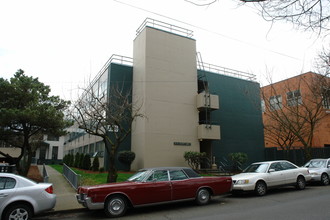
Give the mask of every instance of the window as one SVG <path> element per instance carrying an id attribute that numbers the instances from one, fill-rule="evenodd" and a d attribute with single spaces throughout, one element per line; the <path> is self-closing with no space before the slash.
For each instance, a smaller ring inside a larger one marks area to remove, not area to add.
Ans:
<path id="1" fill-rule="evenodd" d="M 294 169 L 298 168 L 296 167 L 290 163 L 286 162 L 281 162 L 281 166 L 282 166 L 284 170 Z"/>
<path id="2" fill-rule="evenodd" d="M 261 100 L 261 111 L 264 112 L 266 111 L 265 105 L 265 101 L 263 100 Z"/>
<path id="3" fill-rule="evenodd" d="M 269 169 L 274 169 L 275 171 L 279 171 L 284 170 L 280 163 L 276 162 L 277 163 L 272 163 Z"/>
<path id="4" fill-rule="evenodd" d="M 270 105 L 270 109 L 273 111 L 279 109 L 283 108 L 282 107 L 282 96 L 280 95 L 276 95 L 278 96 L 271 96 L 269 100 Z"/>
<path id="5" fill-rule="evenodd" d="M 15 179 L 7 177 L 0 177 L 0 190 L 9 189 L 13 189 L 15 187 L 16 183 Z"/>
<path id="6" fill-rule="evenodd" d="M 187 178 L 187 176 L 185 174 L 182 170 L 174 170 L 170 171 L 170 177 L 171 181 L 180 180 L 188 179 Z"/>
<path id="7" fill-rule="evenodd" d="M 158 170 L 154 171 L 152 175 L 146 180 L 148 181 L 168 181 L 168 175 L 167 170 Z"/>
<path id="8" fill-rule="evenodd" d="M 330 109 L 330 91 L 329 87 L 328 89 L 324 88 L 326 89 L 323 89 L 322 96 L 322 102 L 323 108 L 328 109 Z"/>
<path id="9" fill-rule="evenodd" d="M 57 160 L 58 158 L 58 146 L 53 146 L 52 151 L 52 159 Z"/>
<path id="10" fill-rule="evenodd" d="M 302 104 L 302 99 L 301 95 L 300 90 L 294 90 L 296 91 L 291 91 L 287 92 L 287 105 L 290 106 L 296 106 Z"/>
<path id="11" fill-rule="evenodd" d="M 59 137 L 51 134 L 48 134 L 47 136 L 47 140 L 50 141 L 59 141 Z"/>

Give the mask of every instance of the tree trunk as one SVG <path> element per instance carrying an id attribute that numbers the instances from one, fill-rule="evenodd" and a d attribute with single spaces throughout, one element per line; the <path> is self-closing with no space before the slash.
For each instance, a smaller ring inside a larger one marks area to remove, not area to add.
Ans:
<path id="1" fill-rule="evenodd" d="M 112 144 L 106 139 L 108 138 L 104 138 L 105 147 L 108 154 L 109 160 L 108 174 L 107 178 L 107 182 L 110 183 L 116 182 L 118 174 L 117 175 L 117 170 L 115 166 L 115 158 L 117 147 L 117 145 Z"/>

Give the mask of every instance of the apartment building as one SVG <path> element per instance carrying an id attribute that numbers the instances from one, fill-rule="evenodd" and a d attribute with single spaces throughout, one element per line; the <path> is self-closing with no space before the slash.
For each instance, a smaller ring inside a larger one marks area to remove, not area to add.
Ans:
<path id="1" fill-rule="evenodd" d="M 303 74 L 275 83 L 269 85 L 262 88 L 263 121 L 265 126 L 265 147 L 276 147 L 282 149 L 287 147 L 292 148 L 299 148 L 303 147 L 301 140 L 297 139 L 294 134 L 284 127 L 280 125 L 279 119 L 283 121 L 287 119 L 292 122 L 291 126 L 293 127 L 303 135 L 306 142 L 311 137 L 311 146 L 315 148 L 324 147 L 330 147 L 330 78 L 312 72 L 308 72 Z M 306 123 L 315 121 L 315 126 L 312 132 L 310 130 L 310 123 Z M 272 126 L 270 130 L 266 128 L 270 126 Z"/>
<path id="2" fill-rule="evenodd" d="M 202 62 L 200 54 L 196 50 L 196 41 L 193 37 L 193 31 L 181 27 L 150 19 L 146 19 L 138 29 L 134 41 L 133 58 L 113 55 L 93 80 L 89 88 L 95 90 L 95 94 L 107 94 L 111 85 L 120 82 L 131 93 L 132 103 L 141 103 L 141 111 L 145 116 L 134 121 L 131 134 L 125 140 L 120 147 L 119 151 L 128 150 L 135 152 L 136 156 L 131 168 L 135 170 L 145 167 L 166 166 L 188 166 L 183 156 L 186 151 L 206 152 L 209 158 L 209 163 L 202 165 L 207 169 L 213 164 L 219 165 L 227 163 L 229 153 L 244 152 L 248 154 L 249 162 L 264 160 L 264 145 L 261 106 L 260 101 L 260 87 L 253 74 L 246 73 Z M 100 138 L 87 134 L 78 128 L 72 127 L 69 135 L 65 138 L 64 149 L 65 154 L 87 153 L 101 157 L 103 165 L 106 166 L 108 158 L 105 153 L 104 144 Z M 119 169 L 122 165 L 117 162 Z"/>

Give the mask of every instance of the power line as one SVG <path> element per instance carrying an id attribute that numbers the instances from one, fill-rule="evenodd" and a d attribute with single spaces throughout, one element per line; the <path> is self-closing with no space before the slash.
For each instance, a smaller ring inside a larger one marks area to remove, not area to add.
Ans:
<path id="1" fill-rule="evenodd" d="M 137 9 L 143 11 L 162 17 L 179 23 L 193 27 L 197 29 L 203 30 L 203 31 L 211 33 L 222 37 L 227 39 L 245 44 L 249 46 L 254 47 L 282 56 L 292 59 L 300 61 L 302 61 L 302 59 L 288 55 L 284 53 L 273 50 L 248 42 L 229 36 L 225 35 L 215 31 L 211 30 L 192 24 L 173 18 L 159 13 L 142 8 L 134 5 L 123 2 L 119 0 L 112 0 L 114 1 L 121 4 Z"/>

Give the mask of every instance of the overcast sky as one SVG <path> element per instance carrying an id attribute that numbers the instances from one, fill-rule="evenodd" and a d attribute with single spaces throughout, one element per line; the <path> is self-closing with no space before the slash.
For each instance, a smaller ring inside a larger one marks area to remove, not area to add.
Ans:
<path id="1" fill-rule="evenodd" d="M 324 38 L 309 32 L 297 31 L 289 23 L 279 22 L 272 26 L 261 18 L 253 7 L 247 6 L 237 7 L 238 0 L 220 0 L 207 7 L 199 7 L 183 0 L 28 0 L 0 0 L 0 77 L 8 79 L 19 69 L 23 69 L 28 76 L 38 77 L 41 82 L 51 86 L 52 95 L 58 95 L 69 101 L 77 95 L 78 89 L 95 77 L 98 72 L 109 58 L 114 54 L 132 57 L 133 53 L 133 41 L 136 35 L 136 30 L 147 17 L 162 21 L 192 30 L 197 43 L 197 51 L 201 53 L 204 62 L 255 74 L 262 85 L 268 84 L 265 79 L 266 72 L 271 72 L 274 81 L 285 79 L 314 69 L 313 62 L 322 48 L 328 46 L 328 41 Z"/>

